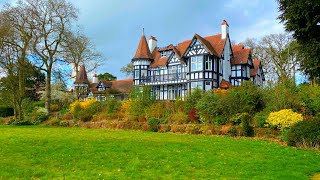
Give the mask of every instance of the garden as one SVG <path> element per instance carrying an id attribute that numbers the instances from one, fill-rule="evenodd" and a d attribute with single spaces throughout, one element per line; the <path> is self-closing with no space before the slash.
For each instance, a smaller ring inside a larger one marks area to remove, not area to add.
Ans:
<path id="1" fill-rule="evenodd" d="M 86 101 L 80 102 L 70 98 L 70 95 L 59 95 L 54 101 L 51 107 L 53 112 L 50 114 L 45 110 L 43 101 L 24 103 L 27 104 L 25 113 L 26 117 L 23 122 L 15 122 L 10 117 L 0 119 L 3 124 L 27 125 L 36 124 L 55 126 L 72 127 L 77 126 L 93 128 L 137 130 L 159 132 L 167 132 L 183 134 L 218 135 L 224 135 L 234 137 L 240 137 L 242 136 L 269 139 L 279 142 L 285 142 L 287 145 L 306 148 L 319 149 L 320 145 L 320 88 L 316 85 L 303 84 L 298 86 L 294 83 L 290 81 L 285 81 L 287 82 L 266 86 L 262 88 L 254 86 L 251 82 L 245 82 L 240 86 L 226 90 L 220 89 L 204 92 L 199 90 L 195 90 L 183 99 L 178 99 L 174 101 L 157 101 L 151 92 L 151 88 L 147 86 L 139 89 L 132 89 L 128 99 L 121 101 L 111 98 L 103 102 L 99 102 L 94 99 L 90 99 Z"/>

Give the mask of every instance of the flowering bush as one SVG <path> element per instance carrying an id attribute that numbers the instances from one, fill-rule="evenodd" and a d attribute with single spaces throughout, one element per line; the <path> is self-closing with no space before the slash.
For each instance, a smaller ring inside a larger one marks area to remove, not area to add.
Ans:
<path id="1" fill-rule="evenodd" d="M 81 102 L 79 102 L 77 101 L 70 104 L 70 113 L 72 113 L 74 115 L 75 119 L 81 119 L 79 120 L 86 122 L 84 121 L 89 121 L 91 120 L 93 115 L 98 112 L 101 108 L 99 107 L 99 103 L 94 99 L 89 99 L 89 100 Z"/>
<path id="2" fill-rule="evenodd" d="M 292 109 L 284 109 L 277 112 L 272 112 L 267 119 L 266 122 L 272 126 L 276 127 L 281 130 L 283 130 L 287 128 L 289 128 L 298 122 L 302 121 L 303 119 L 302 115 L 298 113 L 292 111 Z"/>
<path id="3" fill-rule="evenodd" d="M 96 101 L 95 99 L 89 99 L 91 100 L 84 101 L 82 102 L 76 101 L 70 104 L 70 111 L 71 113 L 75 113 L 76 110 L 78 106 L 82 109 L 85 110 L 90 108 Z"/>

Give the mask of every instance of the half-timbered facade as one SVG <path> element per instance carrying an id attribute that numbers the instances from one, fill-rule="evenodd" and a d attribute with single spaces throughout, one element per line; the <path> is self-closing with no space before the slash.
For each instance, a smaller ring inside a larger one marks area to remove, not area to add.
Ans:
<path id="1" fill-rule="evenodd" d="M 119 99 L 117 100 L 122 100 L 126 98 L 132 86 L 132 83 L 133 79 L 116 80 L 110 81 L 101 80 L 99 81 L 97 76 L 96 73 L 93 77 L 91 83 L 88 79 L 86 70 L 84 65 L 82 65 L 76 77 L 76 81 L 74 82 L 75 92 L 78 98 L 78 100 L 83 101 L 89 98 L 94 98 L 98 101 L 104 101 L 108 99 L 109 97 Z"/>
<path id="2" fill-rule="evenodd" d="M 157 39 L 152 36 L 149 39 L 148 44 L 144 34 L 142 35 L 135 55 L 132 61 L 134 67 L 133 84 L 137 86 L 146 85 L 152 86 L 153 92 L 159 100 L 173 100 L 177 98 L 186 96 L 187 92 L 191 91 L 196 88 L 203 90 L 208 90 L 221 87 L 222 82 L 225 89 L 225 85 L 239 86 L 245 80 L 251 80 L 257 83 L 262 83 L 264 78 L 259 79 L 250 71 L 255 69 L 251 54 L 251 50 L 241 45 L 231 46 L 229 34 L 229 24 L 224 20 L 221 25 L 221 34 L 202 37 L 196 33 L 191 40 L 184 41 L 175 46 L 171 44 L 162 48 L 157 47 Z M 262 68 L 259 71 L 262 78 L 262 74 Z"/>

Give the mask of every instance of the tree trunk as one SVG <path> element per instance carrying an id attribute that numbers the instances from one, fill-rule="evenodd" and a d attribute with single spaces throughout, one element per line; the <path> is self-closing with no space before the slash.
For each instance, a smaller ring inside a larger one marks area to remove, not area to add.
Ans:
<path id="1" fill-rule="evenodd" d="M 51 69 L 48 68 L 47 71 L 46 82 L 45 101 L 45 107 L 48 111 L 49 112 L 50 112 L 51 100 Z"/>

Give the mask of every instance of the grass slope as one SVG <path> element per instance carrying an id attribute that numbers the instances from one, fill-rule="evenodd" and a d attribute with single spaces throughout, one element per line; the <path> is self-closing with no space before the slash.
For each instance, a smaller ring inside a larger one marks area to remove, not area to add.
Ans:
<path id="1" fill-rule="evenodd" d="M 0 126 L 0 179 L 21 178 L 37 178 L 80 179 L 84 178 L 103 179 L 121 179 L 125 178 L 136 179 L 146 178 L 167 179 L 283 179 L 308 179 L 310 175 L 320 171 L 320 151 L 306 150 L 284 147 L 269 141 L 246 139 L 237 139 L 226 137 L 212 137 L 185 135 L 178 135 L 142 132 L 101 130 L 74 128 L 23 127 L 12 127 Z"/>

